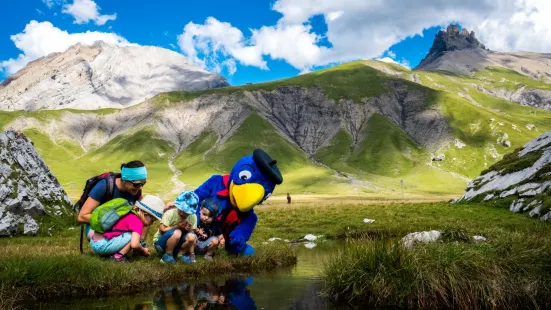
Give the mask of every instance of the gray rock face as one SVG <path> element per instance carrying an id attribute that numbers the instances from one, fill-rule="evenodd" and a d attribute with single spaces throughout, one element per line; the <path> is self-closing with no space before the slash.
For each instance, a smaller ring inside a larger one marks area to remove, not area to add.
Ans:
<path id="1" fill-rule="evenodd" d="M 281 87 L 271 92 L 261 91 L 248 94 L 252 105 L 263 117 L 269 120 L 287 137 L 294 142 L 310 155 L 314 154 L 320 147 L 329 141 L 343 127 L 352 137 L 354 145 L 362 140 L 365 127 L 370 117 L 375 113 L 381 114 L 410 135 L 415 141 L 431 150 L 451 140 L 451 131 L 443 115 L 438 111 L 425 107 L 425 94 L 408 88 L 400 82 L 395 82 L 388 86 L 389 92 L 362 103 L 342 100 L 338 103 L 327 98 L 321 89 L 315 87 L 308 89 L 300 87 Z"/>
<path id="2" fill-rule="evenodd" d="M 351 136 L 355 144 L 360 143 L 368 120 L 375 113 L 380 113 L 407 133 L 420 144 L 432 150 L 453 140 L 450 129 L 445 118 L 440 111 L 425 106 L 426 96 L 423 92 L 409 88 L 404 83 L 396 82 L 388 86 L 388 92 L 365 102 L 358 103 L 346 100 L 336 102 L 326 96 L 322 89 L 315 87 L 307 88 L 296 86 L 280 87 L 272 91 L 257 91 L 237 93 L 227 95 L 215 94 L 207 94 L 186 102 L 171 104 L 170 108 L 161 109 L 152 102 L 147 103 L 111 114 L 103 115 L 68 112 L 63 113 L 60 119 L 45 124 L 31 118 L 20 117 L 8 126 L 18 131 L 34 127 L 58 133 L 52 140 L 63 138 L 78 142 L 87 151 L 92 145 L 101 146 L 120 134 L 142 127 L 154 127 L 162 139 L 172 142 L 176 147 L 175 151 L 179 152 L 195 140 L 206 130 L 212 131 L 218 135 L 218 143 L 223 143 L 253 111 L 271 122 L 290 142 L 294 143 L 310 155 L 314 154 L 320 147 L 331 140 L 340 129 L 346 130 Z"/>
<path id="3" fill-rule="evenodd" d="M 93 110 L 103 108 L 123 108 L 137 104 L 159 93 L 178 90 L 190 91 L 229 86 L 225 78 L 206 71 L 190 63 L 183 55 L 163 48 L 148 46 L 134 46 L 122 47 L 111 45 L 99 41 L 90 46 L 78 44 L 72 46 L 65 52 L 52 54 L 32 62 L 0 84 L 0 110 L 19 110 L 62 109 L 69 108 L 87 110 Z"/>
<path id="4" fill-rule="evenodd" d="M 539 220 L 546 221 L 551 217 L 542 214 L 542 211 L 551 209 L 551 205 L 543 205 L 542 197 L 551 195 L 551 179 L 548 172 L 551 168 L 551 130 L 535 139 L 524 145 L 522 149 L 517 152 L 518 157 L 517 161 L 521 161 L 526 156 L 532 156 L 531 165 L 526 166 L 526 162 L 515 171 L 510 172 L 493 170 L 477 178 L 467 186 L 466 193 L 457 201 L 470 201 L 474 199 L 480 199 L 484 197 L 483 201 L 496 202 L 502 199 L 507 199 L 512 202 L 508 205 L 511 212 L 528 212 L 530 217 L 542 216 Z M 516 165 L 514 161 L 508 165 Z"/>
<path id="5" fill-rule="evenodd" d="M 40 228 L 36 221 L 40 217 L 47 215 L 54 216 L 68 216 L 70 212 L 70 200 L 58 182 L 34 148 L 31 141 L 22 134 L 12 131 L 8 131 L 0 135 L 0 236 L 11 236 L 20 232 L 20 227 L 23 226 L 22 234 L 36 234 Z"/>
<path id="6" fill-rule="evenodd" d="M 479 85 L 473 85 L 473 87 L 482 92 L 492 96 L 500 98 L 520 104 L 526 106 L 543 109 L 551 110 L 551 91 L 547 90 L 539 89 L 531 89 L 524 86 L 515 91 L 506 89 L 500 89 L 490 90 L 483 87 Z"/>
<path id="7" fill-rule="evenodd" d="M 474 71 L 483 70 L 487 67 L 502 67 L 512 70 L 536 80 L 551 83 L 551 54 L 544 54 L 521 52 L 523 53 L 506 53 L 490 51 L 477 40 L 473 32 L 468 32 L 465 28 L 460 32 L 458 26 L 450 25 L 446 31 L 440 31 L 435 37 L 432 47 L 427 55 L 414 70 L 431 70 L 446 71 L 470 76 Z M 551 110 L 551 91 L 542 89 L 531 89 L 521 85 L 518 90 L 498 89 L 490 90 L 478 85 L 471 85 L 479 90 L 487 94 L 527 106 L 544 109 Z M 478 105 L 472 98 L 460 93 L 459 95 Z"/>
<path id="8" fill-rule="evenodd" d="M 486 50 L 485 46 L 478 41 L 473 31 L 470 32 L 466 29 L 464 27 L 460 33 L 458 25 L 449 25 L 446 31 L 441 30 L 435 37 L 433 44 L 427 55 L 415 69 L 421 69 L 426 65 L 434 61 L 447 52 L 460 50 L 473 49 L 477 49 Z"/>

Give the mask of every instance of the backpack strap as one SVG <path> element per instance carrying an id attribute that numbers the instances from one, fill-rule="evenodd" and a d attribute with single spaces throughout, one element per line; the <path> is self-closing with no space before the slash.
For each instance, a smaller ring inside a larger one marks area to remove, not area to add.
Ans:
<path id="1" fill-rule="evenodd" d="M 114 197 L 115 188 L 116 184 L 116 177 L 118 177 L 114 174 L 112 174 L 105 178 L 105 179 L 107 183 L 106 190 L 106 191 L 103 197 L 103 201 L 106 202 L 110 200 Z"/>

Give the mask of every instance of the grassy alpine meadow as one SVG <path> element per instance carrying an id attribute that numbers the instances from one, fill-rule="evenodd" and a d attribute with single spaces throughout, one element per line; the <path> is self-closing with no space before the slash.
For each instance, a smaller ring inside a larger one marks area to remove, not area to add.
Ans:
<path id="1" fill-rule="evenodd" d="M 298 239 L 309 233 L 331 239 L 344 240 L 345 244 L 323 267 L 324 295 L 336 301 L 355 305 L 380 307 L 391 306 L 414 308 L 458 308 L 462 309 L 483 308 L 515 309 L 520 308 L 546 308 L 550 307 L 551 287 L 551 226 L 522 214 L 513 214 L 508 209 L 479 204 L 419 203 L 381 203 L 365 204 L 359 202 L 342 204 L 337 200 L 304 204 L 291 207 L 276 205 L 259 208 L 259 225 L 254 238 L 278 237 L 291 240 Z M 442 238 L 438 243 L 419 244 L 410 250 L 405 249 L 399 240 L 409 233 L 430 230 L 442 230 Z M 487 238 L 485 242 L 474 242 L 475 235 Z M 363 218 L 375 219 L 373 224 L 364 224 Z"/>
<path id="2" fill-rule="evenodd" d="M 155 252 L 150 258 L 134 257 L 131 264 L 119 264 L 94 256 L 86 243 L 84 256 L 78 253 L 79 227 L 58 223 L 52 232 L 33 237 L 0 238 L 0 302 L 4 308 L 17 305 L 21 300 L 87 296 L 137 294 L 142 288 L 159 287 L 193 278 L 201 279 L 238 273 L 255 273 L 295 264 L 297 260 L 294 248 L 283 242 L 267 242 L 268 238 L 276 237 L 292 241 L 302 239 L 307 233 L 320 237 L 319 242 L 330 239 L 343 243 L 328 260 L 320 261 L 319 269 L 325 285 L 322 294 L 336 301 L 362 305 L 442 308 L 489 308 L 548 307 L 551 294 L 551 225 L 543 223 L 522 214 L 513 214 L 507 209 L 478 204 L 451 204 L 444 202 L 413 202 L 365 201 L 348 197 L 334 197 L 324 199 L 296 200 L 290 206 L 277 198 L 255 208 L 259 220 L 250 242 L 258 250 L 254 258 L 234 258 L 220 252 L 213 264 L 199 260 L 195 265 L 178 264 L 171 266 L 161 264 Z M 411 250 L 404 249 L 398 241 L 409 232 L 439 230 L 444 234 L 442 240 L 435 243 L 418 245 Z M 473 235 L 485 236 L 486 242 L 473 242 Z M 363 223 L 366 218 L 376 220 L 371 224 Z"/>

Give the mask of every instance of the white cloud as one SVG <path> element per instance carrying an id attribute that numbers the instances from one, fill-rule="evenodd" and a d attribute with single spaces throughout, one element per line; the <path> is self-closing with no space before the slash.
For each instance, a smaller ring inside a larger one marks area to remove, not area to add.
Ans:
<path id="1" fill-rule="evenodd" d="M 284 16 L 276 24 L 263 26 L 259 29 L 251 29 L 252 35 L 246 38 L 241 31 L 230 24 L 219 21 L 211 17 L 203 25 L 189 23 L 180 37 L 180 47 L 185 54 L 193 58 L 195 62 L 207 67 L 220 64 L 230 58 L 242 64 L 266 68 L 264 57 L 283 60 L 302 71 L 309 70 L 313 67 L 359 59 L 380 58 L 390 46 L 433 26 L 445 27 L 450 23 L 458 23 L 470 30 L 474 30 L 481 41 L 490 49 L 502 51 L 527 50 L 537 52 L 549 52 L 551 48 L 551 4 L 548 0 L 420 0 L 416 1 L 404 0 L 371 1 L 359 0 L 277 0 L 271 8 Z M 317 15 L 324 16 L 328 31 L 320 34 L 313 33 L 309 23 L 310 18 Z M 331 44 L 330 48 L 320 45 L 320 36 L 325 37 Z M 220 34 L 223 29 L 229 33 Z M 387 51 L 387 56 L 394 58 Z"/>
<path id="2" fill-rule="evenodd" d="M 43 4 L 47 6 L 50 10 L 51 9 L 55 6 L 59 6 L 64 4 L 69 0 L 41 0 Z"/>
<path id="3" fill-rule="evenodd" d="M 389 50 L 385 53 L 389 56 L 389 57 L 393 59 L 396 58 L 396 55 L 393 51 Z"/>
<path id="4" fill-rule="evenodd" d="M 278 24 L 274 27 L 263 27 L 258 30 L 253 30 L 252 40 L 253 46 L 257 47 L 263 55 L 268 55 L 273 59 L 279 59 L 284 60 L 296 68 L 304 69 L 308 69 L 317 63 L 321 62 L 323 53 L 327 51 L 326 47 L 316 45 L 320 39 L 320 36 L 312 32 L 310 26 L 301 24 L 293 25 Z"/>
<path id="5" fill-rule="evenodd" d="M 178 43 L 183 53 L 194 63 L 215 72 L 220 72 L 224 65 L 228 65 L 232 66 L 232 63 L 224 62 L 226 58 L 233 58 L 245 65 L 250 65 L 266 69 L 266 62 L 262 59 L 259 47 L 255 46 L 248 46 L 242 32 L 228 23 L 223 23 L 209 16 L 203 26 L 195 23 L 191 22 L 186 25 L 182 34 L 178 36 Z"/>
<path id="6" fill-rule="evenodd" d="M 335 12 L 330 12 L 325 14 L 326 19 L 330 21 L 333 21 L 342 16 L 344 12 L 342 11 L 333 11 Z"/>
<path id="7" fill-rule="evenodd" d="M 39 15 L 43 15 L 45 13 L 37 8 L 35 9 L 36 11 Z"/>
<path id="8" fill-rule="evenodd" d="M 408 61 L 404 59 L 400 60 L 402 61 L 397 61 L 392 58 L 388 57 L 385 57 L 381 58 L 377 58 L 373 60 L 381 61 L 383 62 L 396 64 L 404 67 L 408 69 L 410 69 L 410 65 Z"/>
<path id="9" fill-rule="evenodd" d="M 224 66 L 227 68 L 229 75 L 233 75 L 236 72 L 237 68 L 236 63 L 234 59 L 229 59 L 224 62 Z"/>
<path id="10" fill-rule="evenodd" d="M 33 20 L 27 24 L 23 32 L 11 36 L 10 38 L 17 48 L 23 52 L 16 57 L 8 60 L 0 61 L 0 70 L 7 72 L 9 74 L 13 74 L 22 68 L 29 62 L 54 52 L 63 52 L 72 45 L 79 43 L 90 45 L 97 41 L 103 41 L 107 43 L 121 45 L 133 45 L 124 38 L 116 34 L 93 31 L 89 31 L 82 33 L 69 33 L 54 26 L 49 22 L 38 22 Z"/>
<path id="11" fill-rule="evenodd" d="M 117 15 L 116 13 L 111 15 L 100 15 L 99 12 L 100 8 L 94 1 L 90 0 L 74 0 L 72 4 L 68 4 L 64 6 L 62 12 L 66 14 L 72 15 L 75 19 L 74 23 L 79 24 L 85 24 L 93 20 L 97 25 L 104 25 L 107 21 L 116 19 Z"/>
<path id="12" fill-rule="evenodd" d="M 54 4 L 54 0 L 42 0 L 42 1 L 48 8 L 52 8 Z"/>

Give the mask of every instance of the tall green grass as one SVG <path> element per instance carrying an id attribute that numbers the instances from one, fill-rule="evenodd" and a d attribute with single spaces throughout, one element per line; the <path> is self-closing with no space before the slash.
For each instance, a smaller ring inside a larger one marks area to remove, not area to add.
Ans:
<path id="1" fill-rule="evenodd" d="M 463 309 L 486 308 L 508 309 L 531 308 L 548 308 L 551 304 L 551 278 L 548 274 L 551 270 L 551 244 L 547 232 L 541 237 L 537 231 L 532 234 L 515 232 L 492 239 L 487 243 L 457 243 L 453 242 L 424 245 L 418 245 L 414 250 L 407 250 L 396 242 L 382 241 L 353 243 L 327 264 L 324 269 L 325 295 L 339 301 L 372 306 L 395 306 L 413 308 L 446 308 Z"/>

